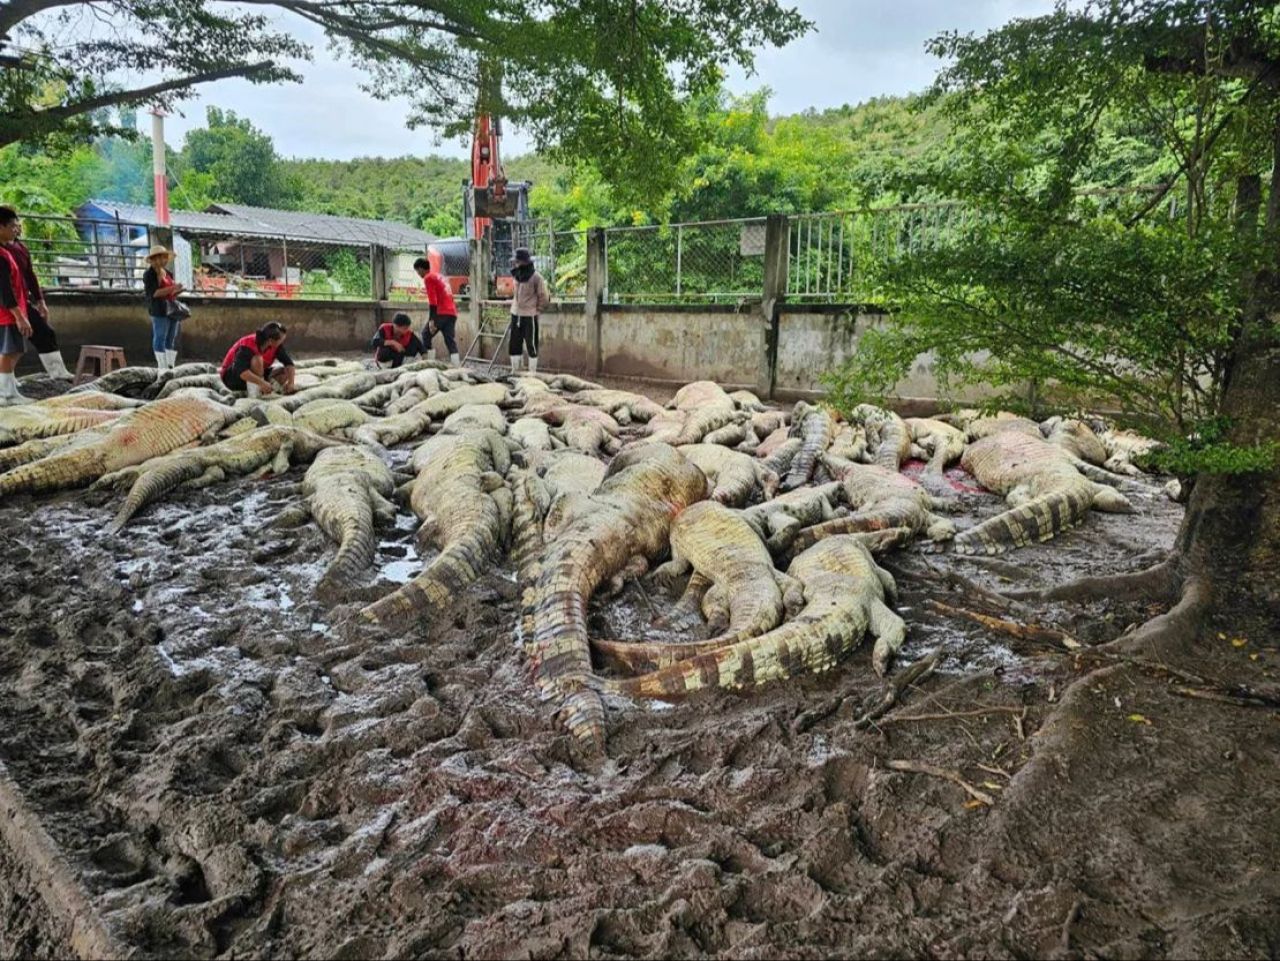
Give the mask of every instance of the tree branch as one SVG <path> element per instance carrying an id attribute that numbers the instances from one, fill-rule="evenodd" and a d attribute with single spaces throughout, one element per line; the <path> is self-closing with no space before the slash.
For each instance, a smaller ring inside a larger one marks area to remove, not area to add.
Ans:
<path id="1" fill-rule="evenodd" d="M 236 67 L 178 78 L 134 90 L 115 91 L 94 97 L 45 109 L 37 109 L 32 112 L 39 120 L 64 119 L 107 107 L 148 100 L 172 91 L 210 82 L 237 77 L 251 79 L 256 75 L 277 70 L 275 62 L 268 62 Z"/>

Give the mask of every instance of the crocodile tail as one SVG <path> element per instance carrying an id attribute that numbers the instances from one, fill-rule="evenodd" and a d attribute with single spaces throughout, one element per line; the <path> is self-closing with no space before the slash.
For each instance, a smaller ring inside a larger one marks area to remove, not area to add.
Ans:
<path id="1" fill-rule="evenodd" d="M 317 584 L 317 591 L 326 596 L 340 596 L 356 580 L 361 572 L 368 569 L 375 555 L 374 522 L 372 504 L 367 497 L 362 503 L 349 502 L 345 504 L 339 521 L 340 535 L 338 551 Z"/>
<path id="2" fill-rule="evenodd" d="M 660 700 L 677 700 L 696 691 L 709 688 L 737 689 L 807 673 L 821 673 L 831 668 L 858 643 L 867 626 L 850 611 L 841 610 L 821 615 L 802 616 L 768 633 L 688 658 L 638 677 L 602 682 L 605 689 L 632 696 Z"/>
<path id="3" fill-rule="evenodd" d="M 603 666 L 630 675 L 641 674 L 661 669 L 691 657 L 712 652 L 721 647 L 747 639 L 751 636 L 751 632 L 743 630 L 700 641 L 663 643 L 659 642 L 634 642 L 614 640 L 592 639 L 590 643 L 593 651 L 598 655 Z"/>
<path id="4" fill-rule="evenodd" d="M 1089 510 L 1093 500 L 1092 490 L 1085 484 L 1074 484 L 1039 496 L 1019 507 L 1005 512 L 957 535 L 954 542 L 958 554 L 1000 554 L 1014 549 L 1049 540 L 1080 523 Z"/>
<path id="5" fill-rule="evenodd" d="M 595 691 L 585 687 L 577 687 L 562 694 L 556 712 L 557 717 L 577 740 L 590 748 L 596 755 L 603 755 L 605 750 L 605 717 L 603 704 L 599 694 Z"/>
<path id="6" fill-rule="evenodd" d="M 478 578 L 497 554 L 501 533 L 496 508 L 491 507 L 482 523 L 475 525 L 445 546 L 437 557 L 413 580 L 363 610 L 360 614 L 365 620 L 384 625 L 403 624 L 415 616 L 425 616 L 437 610 L 445 608 Z"/>
<path id="7" fill-rule="evenodd" d="M 107 532 L 112 535 L 119 533 L 138 512 L 188 480 L 195 478 L 203 472 L 203 466 L 194 458 L 176 458 L 154 469 L 146 470 L 136 479 L 118 512 L 108 527 Z"/>
<path id="8" fill-rule="evenodd" d="M 102 461 L 102 450 L 98 444 L 88 447 L 82 447 L 75 450 L 56 453 L 39 460 L 19 466 L 0 475 L 0 496 L 19 493 L 38 493 L 63 489 L 87 482 L 99 475 Z"/>

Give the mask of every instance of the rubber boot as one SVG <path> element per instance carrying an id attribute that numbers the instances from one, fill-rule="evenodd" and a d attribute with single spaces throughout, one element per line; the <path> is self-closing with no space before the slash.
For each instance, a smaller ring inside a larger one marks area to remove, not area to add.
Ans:
<path id="1" fill-rule="evenodd" d="M 246 396 L 250 399 L 257 399 L 261 397 L 261 389 L 258 385 L 250 383 L 246 383 Z"/>
<path id="2" fill-rule="evenodd" d="M 0 374 L 0 402 L 7 406 L 19 406 L 32 403 L 32 401 L 21 394 L 18 387 L 16 375 L 12 373 Z"/>
<path id="3" fill-rule="evenodd" d="M 168 369 L 168 351 L 154 351 L 154 355 L 156 359 L 157 368 L 160 372 Z"/>
<path id="4" fill-rule="evenodd" d="M 461 365 L 460 358 L 459 354 L 455 353 L 450 353 L 450 363 L 453 368 L 459 368 Z"/>
<path id="5" fill-rule="evenodd" d="M 174 369 L 177 365 L 176 361 L 177 355 L 177 349 L 172 349 L 167 351 L 166 352 L 168 369 Z"/>
<path id="6" fill-rule="evenodd" d="M 535 356 L 528 358 L 528 368 L 530 374 L 537 374 L 538 358 Z"/>
<path id="7" fill-rule="evenodd" d="M 520 368 L 521 355 L 515 355 L 510 357 L 511 365 L 511 369 L 513 373 L 518 372 Z"/>
<path id="8" fill-rule="evenodd" d="M 72 374 L 66 367 L 60 352 L 56 350 L 51 352 L 39 354 L 39 358 L 47 374 L 52 377 L 66 379 L 72 379 Z"/>

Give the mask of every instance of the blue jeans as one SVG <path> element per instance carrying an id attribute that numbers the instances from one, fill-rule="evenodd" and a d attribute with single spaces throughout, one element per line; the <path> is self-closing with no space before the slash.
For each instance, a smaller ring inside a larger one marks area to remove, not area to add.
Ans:
<path id="1" fill-rule="evenodd" d="M 160 352 L 176 349 L 176 342 L 181 322 L 164 316 L 151 316 L 153 332 L 153 351 Z"/>

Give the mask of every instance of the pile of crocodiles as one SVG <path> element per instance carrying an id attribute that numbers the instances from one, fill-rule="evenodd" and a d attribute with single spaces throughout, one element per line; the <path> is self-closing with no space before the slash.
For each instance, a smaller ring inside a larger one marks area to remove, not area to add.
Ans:
<path id="1" fill-rule="evenodd" d="M 1132 460 L 1152 443 L 1096 421 L 1057 417 L 1040 424 L 1011 414 L 962 411 L 932 419 L 904 419 L 888 410 L 863 404 L 842 415 L 815 403 L 772 409 L 748 391 L 727 392 L 710 381 L 686 385 L 667 404 L 565 375 L 508 375 L 494 379 L 424 359 L 387 371 L 324 358 L 301 362 L 294 395 L 250 400 L 227 393 L 211 364 L 187 364 L 168 371 L 128 367 L 50 400 L 0 411 L 0 496 L 39 495 L 78 488 L 121 492 L 122 500 L 104 526 L 113 535 L 170 492 L 301 470 L 296 503 L 275 518 L 277 528 L 316 523 L 337 549 L 314 588 L 322 603 L 339 604 L 359 629 L 397 631 L 444 616 L 471 584 L 509 557 L 520 584 L 522 611 L 515 629 L 537 686 L 575 737 L 596 752 L 604 748 L 607 697 L 677 698 L 703 688 L 740 688 L 830 668 L 871 635 L 873 669 L 884 675 L 907 632 L 894 608 L 896 583 L 875 557 L 919 539 L 966 554 L 998 554 L 1052 538 L 1085 521 L 1090 510 L 1133 511 L 1127 492 L 1147 491 Z M 589 607 L 640 578 L 680 598 L 654 626 L 675 638 L 597 637 L 589 629 Z M 413 580 L 381 595 L 372 581 L 378 528 L 407 508 L 418 518 L 418 540 L 428 559 Z M 970 507 L 956 465 L 980 486 L 1005 498 L 1008 510 L 959 530 L 952 518 Z"/>

